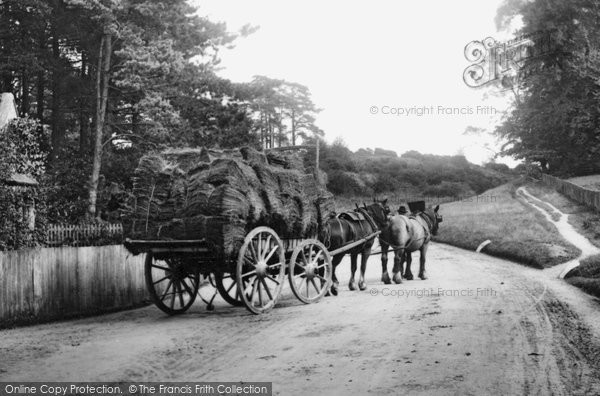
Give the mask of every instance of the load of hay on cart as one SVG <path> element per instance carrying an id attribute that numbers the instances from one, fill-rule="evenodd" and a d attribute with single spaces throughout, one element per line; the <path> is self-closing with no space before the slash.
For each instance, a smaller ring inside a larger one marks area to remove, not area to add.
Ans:
<path id="1" fill-rule="evenodd" d="M 286 276 L 295 297 L 307 304 L 317 302 L 330 290 L 332 273 L 331 257 L 376 236 L 371 236 L 330 253 L 318 239 L 319 232 L 333 208 L 332 197 L 325 188 L 325 182 L 314 169 L 306 166 L 300 153 L 274 151 L 265 153 L 249 148 L 232 150 L 173 150 L 141 158 L 134 180 L 134 196 L 125 230 L 129 235 L 124 245 L 133 254 L 146 253 L 145 275 L 147 288 L 156 306 L 170 315 L 185 312 L 194 302 L 203 279 L 209 279 L 223 299 L 233 305 L 244 305 L 251 313 L 260 314 L 273 308 L 280 296 Z"/>

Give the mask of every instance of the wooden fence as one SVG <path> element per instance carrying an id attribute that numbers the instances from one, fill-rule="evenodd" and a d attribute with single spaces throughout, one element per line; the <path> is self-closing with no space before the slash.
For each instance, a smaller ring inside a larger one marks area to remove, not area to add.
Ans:
<path id="1" fill-rule="evenodd" d="M 600 191 L 592 190 L 584 188 L 568 181 L 563 180 L 547 174 L 542 174 L 542 179 L 544 183 L 554 188 L 559 192 L 580 203 L 598 211 L 600 211 Z"/>
<path id="2" fill-rule="evenodd" d="M 123 234 L 123 228 L 121 224 L 96 224 L 70 225 L 52 224 L 47 227 L 46 242 L 46 246 L 100 246 L 105 245 L 109 242 L 119 242 Z"/>
<path id="3" fill-rule="evenodd" d="M 17 323 L 36 322 L 97 313 L 138 306 L 148 299 L 144 281 L 144 255 L 133 257 L 120 245 L 97 247 L 71 247 L 47 248 L 0 252 L 0 327 Z"/>

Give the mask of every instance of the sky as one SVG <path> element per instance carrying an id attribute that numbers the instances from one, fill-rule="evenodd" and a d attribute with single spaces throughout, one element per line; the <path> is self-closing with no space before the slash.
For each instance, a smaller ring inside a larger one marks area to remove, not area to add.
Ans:
<path id="1" fill-rule="evenodd" d="M 326 0 L 191 0 L 199 9 L 199 14 L 212 20 L 226 22 L 232 32 L 247 24 L 260 26 L 260 30 L 248 37 L 238 39 L 235 48 L 221 51 L 220 75 L 235 82 L 249 82 L 255 74 L 305 84 L 311 91 L 314 103 L 323 110 L 317 115 L 317 125 L 325 131 L 325 138 L 330 142 L 341 137 L 350 149 L 382 147 L 401 153 L 411 150 L 440 155 L 464 154 L 471 162 L 480 163 L 488 160 L 501 144 L 491 135 L 474 136 L 462 134 L 469 125 L 491 132 L 510 106 L 511 97 L 492 87 L 474 89 L 467 86 L 462 79 L 464 69 L 471 64 L 464 58 L 464 46 L 470 42 L 490 37 L 506 40 L 512 32 L 497 32 L 493 19 L 501 0 L 348 1 Z M 511 166 L 516 163 L 509 159 L 500 159 Z"/>

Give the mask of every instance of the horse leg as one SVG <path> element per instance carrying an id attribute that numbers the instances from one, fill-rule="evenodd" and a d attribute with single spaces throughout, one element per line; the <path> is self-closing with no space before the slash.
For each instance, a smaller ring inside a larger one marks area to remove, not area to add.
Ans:
<path id="1" fill-rule="evenodd" d="M 356 290 L 355 275 L 355 274 L 357 267 L 357 259 L 358 253 L 351 253 L 351 277 L 348 285 L 349 289 L 353 291 Z"/>
<path id="2" fill-rule="evenodd" d="M 330 294 L 334 296 L 338 296 L 338 290 L 339 282 L 336 276 L 335 271 L 337 266 L 341 261 L 343 257 L 343 255 L 338 255 L 333 257 L 332 262 L 332 284 L 330 290 Z"/>
<path id="3" fill-rule="evenodd" d="M 390 276 L 389 275 L 387 268 L 388 256 L 388 250 L 389 246 L 386 244 L 381 244 L 380 242 L 381 248 L 381 254 L 382 274 L 381 281 L 385 284 L 391 284 Z"/>
<path id="4" fill-rule="evenodd" d="M 363 251 L 361 255 L 361 262 L 360 275 L 358 285 L 360 290 L 362 291 L 366 289 L 367 288 L 365 280 L 365 275 L 367 263 L 369 257 L 371 253 L 371 246 L 367 246 Z"/>
<path id="5" fill-rule="evenodd" d="M 404 256 L 404 250 L 402 249 L 398 249 L 394 251 L 394 264 L 392 272 L 393 272 L 393 279 L 396 284 L 398 284 L 402 283 L 402 268 L 403 262 L 402 260 Z"/>
<path id="6" fill-rule="evenodd" d="M 423 280 L 427 279 L 425 268 L 426 257 L 426 253 L 428 248 L 428 244 L 426 243 L 427 244 L 423 244 L 420 250 L 420 261 L 419 278 Z"/>
<path id="7" fill-rule="evenodd" d="M 412 258 L 412 253 L 410 252 L 406 252 L 406 258 L 405 256 L 406 262 L 406 268 L 404 274 L 404 278 L 408 280 L 412 280 L 415 278 L 414 277 L 411 270 Z"/>

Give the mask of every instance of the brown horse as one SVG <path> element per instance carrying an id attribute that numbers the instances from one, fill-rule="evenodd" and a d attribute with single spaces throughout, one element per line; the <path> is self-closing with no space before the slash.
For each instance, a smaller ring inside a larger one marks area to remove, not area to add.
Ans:
<path id="1" fill-rule="evenodd" d="M 332 218 L 327 221 L 319 238 L 330 251 L 332 251 L 373 234 L 382 228 L 386 226 L 387 213 L 386 201 L 376 202 L 368 206 L 364 205 L 364 208 L 358 208 L 353 212 L 345 212 Z M 367 286 L 364 277 L 367 261 L 371 253 L 371 249 L 374 242 L 373 238 L 358 246 L 343 252 L 339 253 L 332 257 L 332 263 L 333 269 L 332 278 L 333 282 L 330 293 L 337 296 L 339 283 L 335 273 L 336 268 L 346 254 L 350 254 L 351 258 L 351 278 L 349 282 L 349 290 L 356 290 L 355 275 L 357 267 L 357 256 L 361 253 L 361 268 L 358 286 L 359 290 L 365 290 Z"/>
<path id="2" fill-rule="evenodd" d="M 425 262 L 426 264 L 426 255 L 431 236 L 437 234 L 442 217 L 439 213 L 439 204 L 435 208 L 422 211 L 410 216 L 398 214 L 390 218 L 387 227 L 385 227 L 380 235 L 380 242 L 382 254 L 382 280 L 386 285 L 391 283 L 387 269 L 388 249 L 391 247 L 394 251 L 393 281 L 397 283 L 402 283 L 402 277 L 408 280 L 413 280 L 411 269 L 412 258 L 411 253 L 418 250 L 420 251 L 420 259 L 419 278 L 426 279 Z M 404 260 L 406 263 L 406 270 L 402 272 Z"/>

